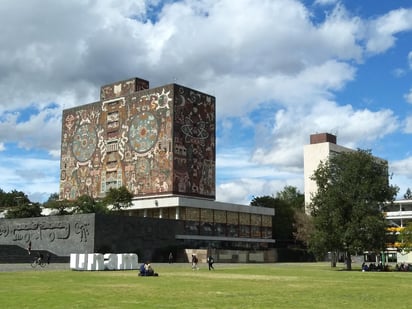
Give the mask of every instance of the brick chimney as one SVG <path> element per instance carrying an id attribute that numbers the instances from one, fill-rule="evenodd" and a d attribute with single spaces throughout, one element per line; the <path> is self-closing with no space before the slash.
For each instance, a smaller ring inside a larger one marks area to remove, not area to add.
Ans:
<path id="1" fill-rule="evenodd" d="M 336 136 L 329 133 L 320 133 L 318 134 L 314 134 L 310 135 L 310 144 L 324 143 L 327 142 L 331 143 L 336 144 L 337 139 Z"/>

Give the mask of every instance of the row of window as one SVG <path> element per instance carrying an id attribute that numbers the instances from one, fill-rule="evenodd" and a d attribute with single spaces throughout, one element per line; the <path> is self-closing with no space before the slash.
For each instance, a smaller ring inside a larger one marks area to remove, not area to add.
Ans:
<path id="1" fill-rule="evenodd" d="M 185 233 L 189 235 L 212 236 L 227 237 L 256 238 L 272 239 L 272 228 L 268 227 L 245 225 L 224 224 L 220 223 L 202 222 L 189 221 L 185 220 Z"/>
<path id="2" fill-rule="evenodd" d="M 173 219 L 178 219 L 196 222 L 207 222 L 227 224 L 237 225 L 254 226 L 272 227 L 272 217 L 263 215 L 220 210 L 208 209 L 203 209 L 187 207 L 172 207 L 170 208 L 157 208 L 141 210 L 139 212 L 139 216 L 143 216 L 156 218 Z"/>
<path id="3" fill-rule="evenodd" d="M 171 207 L 169 208 L 162 208 L 142 209 L 137 211 L 131 211 L 129 215 L 136 215 L 140 217 L 144 217 L 168 219 L 178 219 L 184 221 L 185 235 L 191 235 L 225 237 L 255 238 L 272 239 L 272 217 L 269 216 L 209 209 L 202 209 L 186 207 Z"/>

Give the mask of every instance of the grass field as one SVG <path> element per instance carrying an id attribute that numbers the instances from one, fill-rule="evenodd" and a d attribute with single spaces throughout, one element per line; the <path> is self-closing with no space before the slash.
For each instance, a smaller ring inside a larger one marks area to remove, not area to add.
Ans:
<path id="1" fill-rule="evenodd" d="M 412 272 L 377 272 L 343 271 L 339 268 L 333 269 L 326 263 L 288 264 L 215 264 L 216 271 L 208 271 L 207 266 L 202 264 L 199 271 L 192 271 L 189 264 L 154 264 L 155 271 L 159 273 L 159 277 L 138 277 L 136 271 L 107 271 L 95 272 L 63 270 L 37 269 L 26 271 L 0 272 L 0 304 L 1 308 L 160 308 L 318 308 L 411 308 L 412 304 Z"/>

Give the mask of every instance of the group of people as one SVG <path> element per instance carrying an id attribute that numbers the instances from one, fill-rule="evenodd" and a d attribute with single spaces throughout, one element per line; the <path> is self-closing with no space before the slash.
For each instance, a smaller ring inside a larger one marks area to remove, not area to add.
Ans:
<path id="1" fill-rule="evenodd" d="M 377 264 L 375 263 L 370 263 L 369 265 L 364 262 L 363 261 L 361 268 L 363 272 L 368 271 L 389 271 L 389 265 L 383 265 L 382 261 Z"/>
<path id="2" fill-rule="evenodd" d="M 139 272 L 139 276 L 158 276 L 158 273 L 156 273 L 150 263 L 151 262 L 144 262 L 140 267 Z"/>
<path id="3" fill-rule="evenodd" d="M 412 271 L 412 265 L 405 263 L 402 262 L 401 264 L 396 264 L 395 266 L 395 270 L 398 271 Z"/>
<path id="4" fill-rule="evenodd" d="M 382 264 L 382 262 L 377 263 L 379 264 L 374 263 L 370 263 L 369 265 L 364 262 L 363 264 L 362 262 L 362 271 L 392 271 L 390 270 L 399 271 L 412 271 L 412 265 L 403 262 L 399 264 L 397 263 L 394 268 L 394 269 L 387 264 Z"/>
<path id="5" fill-rule="evenodd" d="M 198 263 L 198 259 L 196 255 L 197 254 L 192 254 L 192 270 L 199 270 Z M 213 267 L 214 261 L 214 260 L 213 256 L 209 255 L 207 258 L 208 268 L 210 270 L 214 270 L 214 265 Z"/>
<path id="6" fill-rule="evenodd" d="M 140 265 L 138 276 L 142 276 L 159 276 L 158 275 L 154 270 L 150 262 L 146 262 Z M 192 254 L 192 258 L 191 262 L 192 266 L 192 270 L 199 270 L 198 264 L 199 260 L 196 254 Z M 208 268 L 210 270 L 214 270 L 214 260 L 213 256 L 209 255 L 207 258 Z M 168 259 L 169 264 L 173 264 L 173 255 L 174 254 L 170 253 Z"/>

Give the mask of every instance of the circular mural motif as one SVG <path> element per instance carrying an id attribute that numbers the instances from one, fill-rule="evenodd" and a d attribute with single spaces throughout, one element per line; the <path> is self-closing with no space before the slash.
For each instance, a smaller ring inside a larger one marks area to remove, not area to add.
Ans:
<path id="1" fill-rule="evenodd" d="M 74 136 L 72 147 L 73 154 L 77 160 L 83 162 L 89 160 L 93 154 L 96 148 L 97 144 L 97 135 L 95 130 L 93 126 L 89 124 L 84 124 L 77 129 Z"/>
<path id="2" fill-rule="evenodd" d="M 129 138 L 131 145 L 138 153 L 142 153 L 146 152 L 156 143 L 159 129 L 157 120 L 155 116 L 150 112 L 141 112 L 134 117 L 131 123 L 129 131 Z"/>

